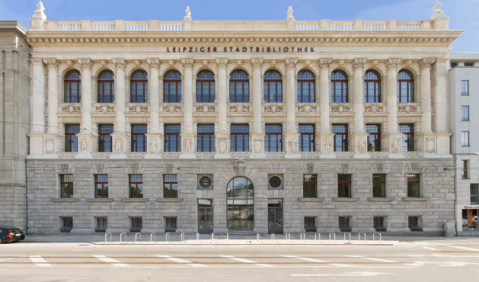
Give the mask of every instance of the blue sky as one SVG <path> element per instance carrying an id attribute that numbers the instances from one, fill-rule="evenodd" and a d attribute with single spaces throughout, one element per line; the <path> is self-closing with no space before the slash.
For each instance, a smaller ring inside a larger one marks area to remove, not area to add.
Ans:
<path id="1" fill-rule="evenodd" d="M 183 20 L 186 6 L 190 6 L 193 20 L 285 20 L 288 6 L 292 6 L 294 10 L 294 16 L 296 20 L 318 20 L 322 19 L 339 20 L 352 20 L 356 19 L 373 20 L 415 20 L 430 19 L 435 0 L 289 0 L 243 0 L 239 1 L 227 0 L 167 0 L 82 0 L 78 1 L 66 0 L 44 0 L 45 12 L 48 19 L 61 20 L 100 20 L 109 21 L 117 19 L 130 20 Z M 450 29 L 466 30 L 457 41 L 452 44 L 452 52 L 479 52 L 479 0 L 442 0 L 442 9 L 450 19 Z M 36 9 L 37 0 L 0 0 L 0 20 L 17 20 L 29 29 L 29 19 Z"/>

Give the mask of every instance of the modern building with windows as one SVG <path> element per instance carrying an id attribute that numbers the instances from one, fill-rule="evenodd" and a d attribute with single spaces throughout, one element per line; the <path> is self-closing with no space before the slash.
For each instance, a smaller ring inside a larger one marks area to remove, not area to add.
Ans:
<path id="1" fill-rule="evenodd" d="M 451 140 L 451 150 L 455 157 L 456 165 L 456 227 L 458 234 L 467 235 L 479 235 L 478 226 L 479 204 L 479 144 L 473 140 L 478 140 L 479 136 L 479 130 L 476 128 L 479 123 L 479 114 L 476 109 L 479 104 L 479 54 L 469 53 L 451 53 L 450 56 L 451 67 L 449 71 L 449 98 L 450 126 L 453 131 L 453 136 Z"/>
<path id="2" fill-rule="evenodd" d="M 454 220 L 455 189 L 454 160 L 450 150 L 449 96 L 448 81 L 450 45 L 462 32 L 448 29 L 448 19 L 436 3 L 431 20 L 412 21 L 297 21 L 289 7 L 285 21 L 193 21 L 188 7 L 184 20 L 175 22 L 149 21 L 133 22 L 120 20 L 112 22 L 46 20 L 41 2 L 32 18 L 27 40 L 31 47 L 32 98 L 29 152 L 27 159 L 28 195 L 28 232 L 35 233 L 75 232 L 79 233 L 108 232 L 274 233 L 315 231 L 322 232 L 386 232 L 390 234 L 443 234 L 443 221 Z"/>

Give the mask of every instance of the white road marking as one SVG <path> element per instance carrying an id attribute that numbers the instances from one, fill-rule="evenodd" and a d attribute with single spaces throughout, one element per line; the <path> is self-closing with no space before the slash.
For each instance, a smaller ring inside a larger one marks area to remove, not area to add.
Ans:
<path id="1" fill-rule="evenodd" d="M 360 258 L 370 260 L 382 262 L 394 263 L 398 263 L 395 261 L 389 260 L 377 258 L 372 258 L 361 256 L 349 255 L 348 257 L 356 258 Z"/>
<path id="2" fill-rule="evenodd" d="M 440 251 L 438 249 L 430 247 L 423 247 L 423 249 L 426 249 L 436 251 Z"/>
<path id="3" fill-rule="evenodd" d="M 113 266 L 118 267 L 129 267 L 129 265 L 120 263 L 119 261 L 111 258 L 109 258 L 103 255 L 94 255 L 92 256 L 104 262 L 109 263 Z"/>
<path id="4" fill-rule="evenodd" d="M 207 265 L 201 264 L 195 264 L 190 261 L 183 259 L 179 258 L 175 258 L 168 255 L 157 255 L 157 257 L 168 259 L 168 260 L 173 261 L 179 263 L 186 263 L 191 266 L 196 267 L 208 267 Z"/>
<path id="5" fill-rule="evenodd" d="M 51 267 L 51 264 L 47 263 L 41 256 L 37 255 L 32 255 L 31 257 L 30 255 L 30 259 L 36 266 L 47 267 Z"/>
<path id="6" fill-rule="evenodd" d="M 233 256 L 227 255 L 221 255 L 220 257 L 226 258 L 230 258 L 229 259 L 245 263 L 257 263 L 254 261 L 250 260 L 241 258 L 237 258 Z"/>
<path id="7" fill-rule="evenodd" d="M 323 263 L 328 261 L 321 260 L 310 258 L 305 258 L 297 256 L 289 255 L 282 255 L 283 257 L 290 258 L 294 258 L 306 261 L 315 262 Z"/>
<path id="8" fill-rule="evenodd" d="M 265 267 L 277 267 L 275 265 L 263 264 L 255 264 L 256 266 Z"/>
<path id="9" fill-rule="evenodd" d="M 470 251 L 479 252 L 479 249 L 470 248 L 466 247 L 458 246 L 449 246 L 451 247 L 461 249 Z"/>
<path id="10" fill-rule="evenodd" d="M 381 275 L 391 275 L 394 273 L 388 273 L 370 272 L 349 272 L 351 273 L 333 274 L 291 274 L 292 277 L 369 277 Z"/>

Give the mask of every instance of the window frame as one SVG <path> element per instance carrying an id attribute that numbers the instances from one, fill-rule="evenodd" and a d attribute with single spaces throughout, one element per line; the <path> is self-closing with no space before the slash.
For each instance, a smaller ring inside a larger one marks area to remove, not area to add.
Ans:
<path id="1" fill-rule="evenodd" d="M 198 125 L 197 126 L 197 151 L 200 152 L 215 152 L 215 128 L 214 124 L 200 124 Z M 200 127 L 204 128 L 209 127 L 209 128 L 213 127 L 211 132 L 200 132 Z M 205 139 L 208 145 L 207 148 L 205 148 Z"/>
<path id="2" fill-rule="evenodd" d="M 280 72 L 276 70 L 270 70 L 265 73 L 264 78 L 263 89 L 264 93 L 263 98 L 265 103 L 282 103 L 283 101 L 283 97 L 282 92 L 283 94 L 282 78 L 283 78 Z M 267 78 L 268 74 L 273 75 L 274 73 L 278 74 L 280 78 Z M 274 82 L 275 88 L 275 92 L 272 98 L 271 91 L 271 84 L 272 86 Z M 279 92 L 278 88 L 280 88 Z"/>
<path id="3" fill-rule="evenodd" d="M 60 186 L 60 198 L 73 198 L 74 192 L 74 181 L 73 174 L 60 174 L 60 180 L 59 178 Z M 65 178 L 66 176 L 71 177 L 71 180 L 67 179 L 66 181 Z M 64 186 L 66 189 L 66 193 L 64 193 Z"/>
<path id="4" fill-rule="evenodd" d="M 165 137 L 164 148 L 165 152 L 181 152 L 181 125 L 179 124 L 165 124 L 164 127 L 164 133 Z M 171 138 L 172 140 L 172 136 L 176 136 L 176 143 L 175 141 L 176 148 L 173 148 L 173 151 L 171 145 L 172 143 Z M 175 129 L 175 133 L 174 132 L 168 132 L 170 129 Z M 176 129 L 179 127 L 179 132 L 176 132 L 177 131 Z"/>
<path id="5" fill-rule="evenodd" d="M 95 174 L 94 177 L 94 181 L 95 181 L 94 185 L 95 191 L 95 198 L 108 198 L 108 194 L 109 180 L 108 174 Z M 102 193 L 100 197 L 98 192 L 97 194 L 99 186 L 100 185 Z M 106 176 L 106 183 L 104 180 L 99 178 L 103 176 Z M 106 190 L 106 194 L 105 192 Z"/>
<path id="6" fill-rule="evenodd" d="M 132 199 L 143 198 L 143 175 L 141 174 L 130 174 L 128 175 L 129 183 L 129 198 Z M 138 181 L 138 179 L 132 179 L 133 177 L 137 177 L 139 176 L 141 177 L 141 181 Z"/>
<path id="7" fill-rule="evenodd" d="M 304 228 L 306 232 L 316 232 L 317 229 L 316 224 L 316 218 L 312 216 L 305 216 L 304 219 Z"/>
<path id="8" fill-rule="evenodd" d="M 348 146 L 349 146 L 348 141 L 348 129 L 349 129 L 347 124 L 332 124 L 332 133 L 334 133 L 333 142 L 334 153 L 335 152 L 345 152 L 349 151 Z M 345 130 L 345 132 L 335 132 L 335 128 L 340 128 L 341 125 Z M 338 136 L 342 136 L 341 139 L 341 143 L 339 148 L 338 145 L 338 138 L 335 137 Z M 341 150 L 337 150 L 338 148 L 342 149 Z"/>
<path id="9" fill-rule="evenodd" d="M 461 160 L 462 164 L 461 177 L 461 179 L 469 179 L 469 160 L 463 160 L 465 159 Z"/>
<path id="10" fill-rule="evenodd" d="M 415 99 L 415 82 L 414 75 L 408 70 L 403 69 L 398 72 L 397 85 L 397 87 L 398 103 L 413 103 Z M 406 84 L 406 95 L 403 95 L 402 91 L 402 87 L 400 87 L 404 84 Z M 403 73 L 407 74 L 410 78 L 401 78 L 401 74 L 403 74 Z M 405 97 L 405 101 L 403 101 L 403 97 Z"/>
<path id="11" fill-rule="evenodd" d="M 408 216 L 408 226 L 411 231 L 422 231 L 422 227 L 420 225 L 421 221 L 421 217 L 419 216 Z M 415 226 L 414 223 L 414 222 L 416 222 Z"/>
<path id="12" fill-rule="evenodd" d="M 97 102 L 100 103 L 113 103 L 115 102 L 114 73 L 110 70 L 102 70 L 104 71 L 100 72 L 97 78 Z M 111 75 L 111 79 L 101 79 L 102 75 L 109 73 L 112 74 Z M 109 85 L 110 86 L 109 93 L 105 95 L 105 85 Z M 106 95 L 110 95 L 109 100 L 105 99 Z"/>
<path id="13" fill-rule="evenodd" d="M 147 138 L 146 134 L 148 133 L 148 125 L 144 124 L 131 124 L 131 152 L 147 152 Z M 141 131 L 143 132 L 135 132 L 135 128 L 141 129 L 145 129 Z M 139 137 L 143 137 L 142 140 L 139 140 Z M 140 143 L 142 147 L 139 147 Z M 138 149 L 143 149 L 141 150 Z"/>
<path id="14" fill-rule="evenodd" d="M 95 232 L 106 232 L 106 231 L 108 228 L 108 217 L 95 217 Z M 102 222 L 100 225 L 100 221 Z"/>
<path id="15" fill-rule="evenodd" d="M 230 129 L 230 151 L 233 152 L 249 152 L 249 125 L 247 124 L 231 124 Z M 237 127 L 239 130 L 241 126 L 247 129 L 247 132 L 234 132 L 233 127 Z M 239 136 L 242 136 L 241 141 L 243 146 L 242 146 L 244 150 L 238 150 L 239 146 L 237 141 Z"/>
<path id="16" fill-rule="evenodd" d="M 364 76 L 364 98 L 365 103 L 381 103 L 381 80 L 380 76 L 378 72 L 373 70 L 367 70 Z M 373 83 L 373 93 L 374 94 L 370 95 L 369 90 L 369 85 Z M 375 79 L 369 78 L 368 79 L 368 74 L 371 74 L 370 73 L 374 74 L 376 77 Z M 370 101 L 370 98 L 372 98 L 372 101 Z"/>
<path id="17" fill-rule="evenodd" d="M 71 232 L 71 231 L 73 228 L 73 217 L 68 217 L 69 216 L 65 217 L 60 217 L 61 221 L 60 233 L 61 232 Z M 71 226 L 66 226 L 69 225 Z"/>
<path id="18" fill-rule="evenodd" d="M 233 103 L 249 103 L 250 101 L 250 97 L 249 78 L 248 73 L 243 70 L 239 69 L 233 71 L 230 76 L 229 88 L 230 90 L 229 94 L 230 96 L 230 102 Z M 241 96 L 240 94 L 241 99 L 238 99 L 237 86 L 241 84 Z M 246 74 L 246 79 L 238 78 L 236 78 L 236 73 L 239 78 L 242 74 Z"/>
<path id="19" fill-rule="evenodd" d="M 177 228 L 178 221 L 177 223 L 177 217 L 165 217 L 165 232 L 176 232 Z M 168 223 L 169 220 L 174 220 L 174 228 L 168 225 L 169 221 Z"/>
<path id="20" fill-rule="evenodd" d="M 399 128 L 400 133 L 403 133 L 401 144 L 402 151 L 414 151 L 415 148 L 414 143 L 415 142 L 414 137 L 415 139 L 414 132 L 415 128 L 414 124 L 401 124 L 400 123 Z M 407 132 L 401 130 L 407 127 L 409 127 L 410 130 Z"/>
<path id="21" fill-rule="evenodd" d="M 130 232 L 141 232 L 141 231 L 143 228 L 142 224 L 143 222 L 142 217 L 130 217 Z"/>
<path id="22" fill-rule="evenodd" d="M 352 198 L 352 174 L 338 174 L 337 180 L 338 186 L 337 184 L 338 190 L 338 198 Z M 345 175 L 349 176 L 349 180 L 345 181 L 340 181 L 340 177 L 343 176 L 347 176 Z M 348 185 L 349 183 L 349 187 Z"/>
<path id="23" fill-rule="evenodd" d="M 479 184 L 473 183 L 471 183 L 470 186 L 470 204 L 479 204 Z M 474 200 L 475 197 L 475 202 Z M 475 189 L 475 193 L 474 191 Z"/>
<path id="24" fill-rule="evenodd" d="M 331 102 L 334 103 L 348 103 L 349 101 L 349 89 L 348 84 L 349 80 L 348 76 L 344 71 L 340 70 L 334 70 L 331 74 L 331 80 L 330 84 L 331 88 Z M 334 76 L 338 74 L 342 74 L 345 78 L 335 78 Z M 336 92 L 338 90 L 340 91 L 340 97 L 336 98 L 337 97 Z M 340 82 L 340 89 L 336 88 L 338 82 L 339 84 Z"/>
<path id="25" fill-rule="evenodd" d="M 386 221 L 386 217 L 384 216 L 374 216 L 373 219 L 373 228 L 374 228 L 376 232 L 385 231 L 387 231 Z"/>
<path id="26" fill-rule="evenodd" d="M 283 148 L 282 143 L 282 135 L 283 133 L 281 124 L 266 124 L 265 127 L 265 152 L 282 152 Z M 274 128 L 279 128 L 281 132 L 268 132 L 268 130 L 272 130 Z M 271 144 L 276 143 L 274 148 L 276 150 L 272 150 Z M 277 141 L 275 141 L 271 139 L 275 139 Z M 276 138 L 271 138 L 274 137 Z"/>
<path id="27" fill-rule="evenodd" d="M 461 147 L 470 147 L 470 131 L 461 131 Z"/>
<path id="28" fill-rule="evenodd" d="M 461 108 L 461 121 L 470 121 L 470 114 L 469 109 L 470 109 L 469 105 L 462 105 Z"/>
<path id="29" fill-rule="evenodd" d="M 78 124 L 65 124 L 65 152 L 78 152 L 78 139 L 77 134 L 81 133 L 80 132 L 80 125 Z M 70 130 L 68 129 L 78 127 L 78 132 L 69 132 Z"/>
<path id="30" fill-rule="evenodd" d="M 182 101 L 182 85 L 181 74 L 179 71 L 175 70 L 170 70 L 165 73 L 165 74 L 163 78 L 163 101 L 166 103 L 181 103 Z M 171 93 L 171 85 L 175 84 L 175 89 L 173 90 L 177 93 Z M 169 73 L 170 74 L 174 75 L 173 76 L 172 78 L 168 78 Z"/>
<path id="31" fill-rule="evenodd" d="M 313 73 L 309 70 L 304 69 L 300 71 L 299 70 L 297 77 L 297 102 L 300 103 L 315 103 L 315 77 Z M 312 78 L 307 78 L 301 76 L 306 74 L 306 73 L 310 74 Z M 308 83 L 308 90 L 304 89 L 303 90 L 304 83 Z M 305 92 L 310 92 L 308 93 Z"/>
<path id="32" fill-rule="evenodd" d="M 111 135 L 114 131 L 114 125 L 112 124 L 102 124 L 98 125 L 98 152 L 112 152 L 112 149 L 113 139 Z M 102 129 L 107 127 L 111 127 L 111 132 L 103 132 Z M 105 150 L 105 145 L 106 139 L 109 139 L 109 143 L 108 150 Z"/>
<path id="33" fill-rule="evenodd" d="M 387 175 L 385 174 L 373 174 L 372 178 L 373 182 L 373 197 L 376 198 L 385 198 L 386 196 L 387 179 Z M 383 176 L 383 180 L 376 180 L 375 177 L 380 175 Z M 381 193 L 381 184 L 383 184 L 383 193 Z"/>
<path id="34" fill-rule="evenodd" d="M 351 216 L 339 216 L 338 219 L 338 226 L 341 232 L 351 232 L 352 229 L 351 224 Z"/>
<path id="35" fill-rule="evenodd" d="M 461 96 L 469 96 L 469 80 L 461 80 Z"/>
<path id="36" fill-rule="evenodd" d="M 215 101 L 215 93 L 216 89 L 215 80 L 215 76 L 212 71 L 206 70 L 202 70 L 197 74 L 196 79 L 196 102 L 199 103 L 214 103 Z M 204 88 L 203 90 L 204 85 L 208 85 L 208 89 L 206 94 L 203 92 Z M 205 78 L 201 78 L 199 77 L 203 74 L 207 74 Z M 209 77 L 210 74 L 213 77 Z"/>
<path id="37" fill-rule="evenodd" d="M 163 198 L 179 198 L 178 175 L 176 174 L 163 174 Z M 174 176 L 174 181 L 169 179 L 168 180 L 169 176 Z M 175 184 L 176 186 L 176 195 L 174 195 L 173 191 L 175 191 L 174 186 Z M 168 193 L 165 192 L 168 191 Z"/>
<path id="38" fill-rule="evenodd" d="M 298 129 L 300 135 L 299 136 L 299 150 L 302 152 L 314 152 L 315 150 L 315 128 L 314 124 L 299 124 Z M 306 143 L 308 148 L 305 148 L 305 144 Z M 312 128 L 312 130 L 309 129 Z"/>
<path id="39" fill-rule="evenodd" d="M 142 70 L 135 70 L 130 77 L 130 102 L 133 103 L 148 103 L 148 74 L 146 71 Z M 139 85 L 142 84 L 143 88 L 143 92 L 142 99 L 143 100 L 139 101 L 138 96 L 138 85 Z M 144 75 L 144 78 L 134 78 L 135 74 L 139 74 L 137 73 L 141 73 L 141 75 Z"/>
<path id="40" fill-rule="evenodd" d="M 317 174 L 303 174 L 303 198 L 316 198 L 318 197 L 317 184 Z M 307 179 L 308 176 L 314 180 L 308 181 L 307 182 L 308 177 Z"/>
<path id="41" fill-rule="evenodd" d="M 406 177 L 407 177 L 407 197 L 412 198 L 420 198 L 421 194 L 421 176 L 420 174 L 412 173 L 408 173 Z M 417 194 L 413 192 L 416 190 L 414 187 L 414 184 L 417 184 L 417 190 Z M 418 179 L 413 179 L 413 177 L 416 178 Z"/>
<path id="42" fill-rule="evenodd" d="M 381 125 L 379 124 L 366 124 L 365 128 L 367 133 L 369 134 L 367 138 L 368 153 L 369 152 L 380 152 L 381 150 Z M 367 130 L 373 127 L 376 127 L 377 131 L 378 132 L 374 132 Z"/>
<path id="43" fill-rule="evenodd" d="M 65 76 L 64 83 L 64 103 L 81 103 L 81 75 L 79 71 L 77 70 L 69 70 Z M 77 97 L 76 101 L 73 101 L 72 96 L 72 84 L 76 84 L 78 93 L 77 92 Z M 70 79 L 70 75 L 75 74 L 73 73 L 78 74 L 78 79 Z"/>

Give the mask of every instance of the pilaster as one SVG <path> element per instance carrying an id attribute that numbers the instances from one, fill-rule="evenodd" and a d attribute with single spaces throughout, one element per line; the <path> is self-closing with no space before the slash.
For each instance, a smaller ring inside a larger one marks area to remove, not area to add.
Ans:
<path id="1" fill-rule="evenodd" d="M 353 146 L 353 150 L 355 153 L 354 157 L 357 158 L 370 158 L 370 156 L 368 153 L 368 144 L 367 139 L 369 134 L 367 133 L 356 133 L 351 136 L 351 138 Z"/>
<path id="2" fill-rule="evenodd" d="M 283 147 L 286 154 L 285 158 L 293 159 L 297 159 L 301 158 L 301 156 L 299 152 L 299 138 L 300 134 L 296 133 L 287 133 L 283 135 Z"/>
<path id="3" fill-rule="evenodd" d="M 48 75 L 48 127 L 47 132 L 54 134 L 58 133 L 58 119 L 57 115 L 59 94 L 58 96 L 58 70 L 59 62 L 54 58 L 48 58 L 43 60 L 46 65 L 47 63 Z"/>
<path id="4" fill-rule="evenodd" d="M 330 109 L 329 110 L 330 100 L 330 93 L 329 72 L 329 68 L 333 58 L 324 57 L 319 59 L 318 63 L 320 67 L 320 86 L 319 84 L 320 92 L 320 96 L 319 103 L 320 101 L 321 118 L 321 122 L 320 133 L 330 133 L 330 119 L 329 115 Z M 332 144 L 331 147 L 332 149 Z"/>
<path id="5" fill-rule="evenodd" d="M 181 139 L 182 145 L 180 158 L 185 159 L 189 159 L 196 158 L 195 153 L 195 148 L 196 134 L 192 133 L 181 133 Z"/>
<path id="6" fill-rule="evenodd" d="M 398 133 L 398 120 L 397 116 L 398 112 L 397 103 L 398 100 L 397 95 L 397 74 L 400 62 L 403 59 L 399 58 L 389 58 L 387 62 L 387 85 L 386 89 L 388 116 L 388 129 L 389 133 Z"/>
<path id="7" fill-rule="evenodd" d="M 145 157 L 146 158 L 160 158 L 160 154 L 164 149 L 164 143 L 163 145 L 164 140 L 163 135 L 158 133 L 147 133 L 149 134 L 145 134 L 147 138 L 148 143 L 147 146 L 147 153 Z"/>
<path id="8" fill-rule="evenodd" d="M 128 137 L 126 133 L 122 132 L 116 132 L 118 133 L 113 133 L 111 134 L 113 142 L 113 152 L 110 158 L 112 159 L 125 158 L 126 158 L 126 156 L 125 151 L 126 153 L 127 139 Z"/>
<path id="9" fill-rule="evenodd" d="M 385 146 L 384 151 L 390 152 L 390 158 L 404 158 L 404 155 L 402 151 L 402 139 L 403 133 L 390 133 L 385 136 L 384 144 Z"/>
<path id="10" fill-rule="evenodd" d="M 317 143 L 315 148 L 319 148 L 320 152 L 320 158 L 323 159 L 332 159 L 336 158 L 333 147 L 333 141 L 334 133 L 321 133 L 316 136 L 316 140 L 319 140 L 319 144 Z"/>
<path id="11" fill-rule="evenodd" d="M 261 115 L 262 111 L 261 106 L 262 108 L 262 103 L 263 99 L 262 94 L 262 85 L 261 68 L 263 61 L 263 57 L 251 57 L 251 63 L 253 67 L 253 95 L 252 99 L 253 105 L 253 128 L 252 132 L 256 134 L 262 133 Z M 264 135 L 263 138 L 264 141 Z"/>
<path id="12" fill-rule="evenodd" d="M 87 159 L 92 157 L 92 154 L 94 145 L 95 137 L 90 133 L 79 133 L 77 134 L 76 134 L 78 141 L 78 153 L 76 157 L 76 158 L 81 159 Z"/>

